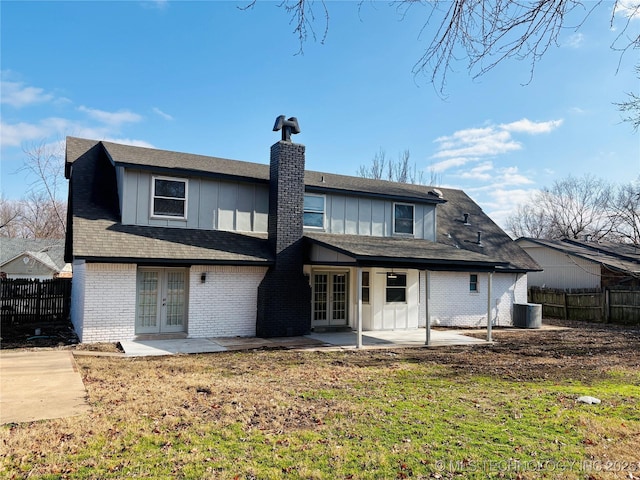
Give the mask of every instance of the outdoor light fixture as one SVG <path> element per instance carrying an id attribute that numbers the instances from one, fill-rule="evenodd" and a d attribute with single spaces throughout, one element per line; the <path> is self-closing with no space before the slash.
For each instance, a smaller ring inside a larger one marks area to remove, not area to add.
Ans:
<path id="1" fill-rule="evenodd" d="M 206 281 L 206 272 L 202 272 L 201 277 L 200 276 L 201 283 L 205 283 Z"/>

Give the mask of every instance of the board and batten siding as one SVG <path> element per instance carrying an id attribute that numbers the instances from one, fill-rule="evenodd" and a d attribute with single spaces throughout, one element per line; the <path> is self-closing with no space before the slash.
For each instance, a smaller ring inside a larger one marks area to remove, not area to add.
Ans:
<path id="1" fill-rule="evenodd" d="M 364 197 L 326 194 L 325 211 L 326 217 L 324 231 L 328 233 L 385 237 L 393 235 L 393 210 L 395 202 Z M 436 221 L 435 206 L 416 203 L 414 207 L 414 238 L 424 239 L 435 241 Z"/>
<path id="2" fill-rule="evenodd" d="M 215 180 L 207 178 L 175 176 L 176 178 L 188 180 L 187 209 L 187 220 L 151 218 L 151 192 L 152 172 L 118 167 L 117 174 L 123 224 L 200 229 L 213 229 L 244 232 L 267 232 L 269 192 L 267 184 Z M 393 236 L 393 201 L 355 196 L 325 194 L 325 232 L 330 233 L 375 236 Z M 434 205 L 414 203 L 414 238 L 436 240 L 436 214 Z"/>
<path id="3" fill-rule="evenodd" d="M 161 219 L 151 217 L 151 184 L 153 175 L 151 172 L 126 169 L 122 175 L 117 176 L 122 179 L 121 198 L 122 224 L 200 229 L 214 229 L 247 232 L 266 232 L 268 213 L 268 186 L 256 183 L 224 181 L 195 177 L 174 176 L 188 181 L 187 208 L 187 220 Z"/>

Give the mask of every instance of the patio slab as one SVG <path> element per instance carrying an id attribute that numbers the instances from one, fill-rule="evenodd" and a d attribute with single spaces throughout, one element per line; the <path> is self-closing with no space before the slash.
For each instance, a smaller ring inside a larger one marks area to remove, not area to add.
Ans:
<path id="1" fill-rule="evenodd" d="M 194 339 L 149 340 L 139 341 L 121 341 L 120 343 L 125 353 L 125 356 L 131 357 L 148 356 L 157 356 L 181 354 L 209 353 L 225 351 L 228 349 L 210 340 L 202 338 L 196 338 Z"/>
<path id="2" fill-rule="evenodd" d="M 338 348 L 343 349 L 356 348 L 357 334 L 353 331 L 333 332 L 313 333 L 308 335 L 295 337 L 262 338 L 252 337 L 234 337 L 199 339 L 180 339 L 129 341 L 120 341 L 121 345 L 128 357 L 221 352 L 232 350 L 245 350 L 263 348 L 316 349 Z M 409 330 L 363 332 L 362 338 L 363 348 L 380 348 L 396 346 L 410 346 L 414 347 L 425 346 L 426 332 L 424 328 Z M 470 337 L 455 331 L 431 330 L 431 346 L 444 346 L 482 344 L 487 344 L 487 340 Z"/>

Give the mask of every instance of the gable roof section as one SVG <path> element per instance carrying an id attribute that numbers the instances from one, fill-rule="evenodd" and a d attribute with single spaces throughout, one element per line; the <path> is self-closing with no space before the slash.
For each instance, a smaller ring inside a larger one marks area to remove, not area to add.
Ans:
<path id="1" fill-rule="evenodd" d="M 116 187 L 115 171 L 101 143 L 79 139 L 69 139 L 67 150 L 67 174 L 70 178 L 69 196 L 70 212 L 67 234 L 67 260 L 73 258 L 113 263 L 134 261 L 141 264 L 173 263 L 186 265 L 194 263 L 203 264 L 267 265 L 273 262 L 267 246 L 266 235 L 249 235 L 218 231 L 123 225 L 119 222 L 119 210 Z"/>
<path id="2" fill-rule="evenodd" d="M 615 244 L 608 243 L 603 245 L 590 242 L 581 242 L 569 239 L 559 240 L 537 239 L 538 238 L 521 237 L 516 240 L 517 243 L 521 243 L 528 242 L 573 256 L 602 265 L 612 270 L 628 274 L 636 275 L 640 275 L 640 255 L 634 255 L 632 251 L 633 247 L 629 248 L 621 245 L 624 253 L 620 254 L 616 252 Z"/>
<path id="3" fill-rule="evenodd" d="M 64 240 L 58 239 L 33 239 L 11 238 L 0 238 L 0 266 L 5 265 L 10 262 L 23 255 L 27 255 L 43 264 L 48 268 L 56 272 L 60 272 L 65 266 L 64 255 Z"/>

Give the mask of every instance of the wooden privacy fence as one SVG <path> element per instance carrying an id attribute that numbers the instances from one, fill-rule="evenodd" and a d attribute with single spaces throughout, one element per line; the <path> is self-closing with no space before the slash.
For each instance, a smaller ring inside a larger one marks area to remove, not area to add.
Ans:
<path id="1" fill-rule="evenodd" d="M 71 287 L 71 279 L 67 278 L 40 281 L 24 279 L 0 279 L 0 299 L 1 307 L 0 316 L 3 325 L 19 323 L 66 320 L 69 316 Z"/>
<path id="2" fill-rule="evenodd" d="M 528 291 L 528 302 L 542 304 L 543 308 L 543 317 L 623 324 L 640 325 L 640 289 L 624 289 L 617 287 L 608 288 L 604 290 L 577 289 L 573 290 L 563 290 L 534 287 L 530 287 Z"/>

